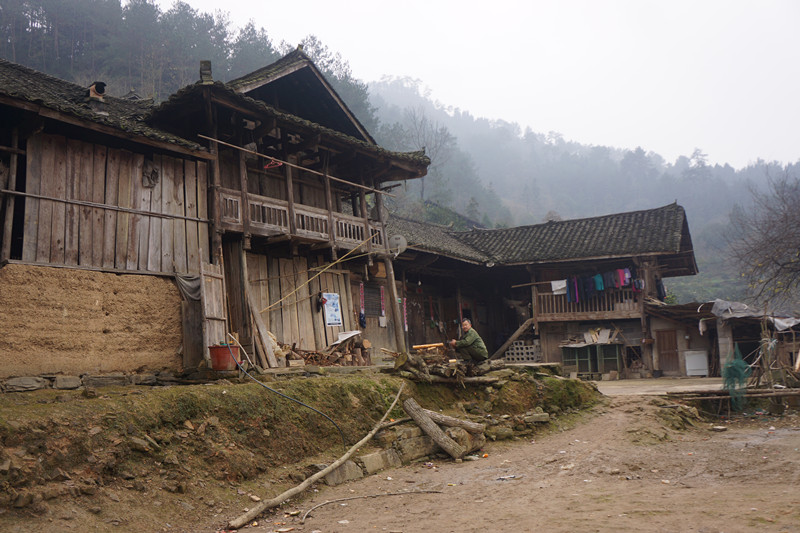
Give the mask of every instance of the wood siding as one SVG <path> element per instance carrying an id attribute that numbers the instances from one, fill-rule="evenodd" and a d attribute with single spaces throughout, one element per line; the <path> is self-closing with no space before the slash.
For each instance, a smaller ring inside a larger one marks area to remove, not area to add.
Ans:
<path id="1" fill-rule="evenodd" d="M 27 158 L 26 193 L 33 196 L 26 196 L 21 260 L 29 262 L 131 271 L 199 273 L 203 250 L 208 254 L 207 164 L 159 155 L 152 156 L 152 163 L 158 174 L 158 180 L 151 186 L 143 180 L 144 154 L 105 147 L 54 135 L 35 135 L 27 141 Z"/>

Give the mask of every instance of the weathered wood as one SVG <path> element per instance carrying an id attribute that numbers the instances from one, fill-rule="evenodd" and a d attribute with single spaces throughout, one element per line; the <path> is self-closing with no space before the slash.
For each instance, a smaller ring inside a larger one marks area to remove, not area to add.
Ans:
<path id="1" fill-rule="evenodd" d="M 208 186 L 209 178 L 209 168 L 207 162 L 197 162 L 197 216 L 205 222 L 198 222 L 198 234 L 199 248 L 204 252 L 205 256 L 200 258 L 201 261 L 207 261 L 209 257 L 208 251 L 212 248 L 209 239 L 209 221 L 208 196 L 209 190 Z"/>
<path id="2" fill-rule="evenodd" d="M 244 275 L 242 281 L 245 291 L 245 296 L 251 315 L 256 327 L 254 334 L 261 346 L 265 355 L 265 360 L 261 362 L 265 366 L 267 365 L 272 368 L 279 367 L 271 345 L 267 329 L 262 319 L 250 285 L 247 261 L 247 253 L 243 248 L 241 254 L 242 267 Z"/>
<path id="3" fill-rule="evenodd" d="M 308 262 L 306 257 L 295 257 L 294 260 L 298 289 L 296 296 L 298 303 L 297 309 L 299 322 L 299 330 L 298 347 L 302 349 L 314 349 L 315 345 L 315 336 L 313 325 L 314 302 L 310 296 L 308 280 Z"/>
<path id="4" fill-rule="evenodd" d="M 50 257 L 49 262 L 57 264 L 66 264 L 65 258 L 66 222 L 66 205 L 61 202 L 51 202 L 52 208 L 52 228 L 50 246 Z M 66 199 L 67 163 L 67 141 L 65 137 L 55 135 L 53 148 L 55 156 L 54 173 L 51 177 L 50 188 L 51 196 L 58 199 Z"/>
<path id="5" fill-rule="evenodd" d="M 105 204 L 112 205 L 117 205 L 120 169 L 122 162 L 122 151 L 114 149 L 109 149 L 107 156 L 105 195 Z M 117 212 L 106 210 L 104 214 L 104 229 L 103 252 L 102 267 L 113 268 L 115 263 Z"/>
<path id="6" fill-rule="evenodd" d="M 342 456 L 330 465 L 311 476 L 297 486 L 284 492 L 270 500 L 260 502 L 244 514 L 229 522 L 228 527 L 234 529 L 238 529 L 251 521 L 264 511 L 279 505 L 289 498 L 301 492 L 323 477 L 343 464 L 357 451 L 370 440 L 381 428 L 384 421 L 393 409 L 399 399 L 405 384 L 402 383 L 393 402 L 378 422 L 366 436 L 353 446 Z"/>
<path id="7" fill-rule="evenodd" d="M 40 200 L 39 204 L 38 223 L 38 233 L 36 239 L 36 250 L 35 261 L 45 263 L 50 262 L 50 249 L 51 245 L 53 201 Z M 45 135 L 42 142 L 41 153 L 40 194 L 53 197 L 55 166 L 56 166 L 55 141 L 54 137 L 50 135 Z"/>
<path id="8" fill-rule="evenodd" d="M 141 270 L 148 270 L 150 263 L 149 255 L 151 250 L 150 241 L 150 228 L 155 217 L 140 215 L 138 226 L 138 267 Z M 153 187 L 146 186 L 144 178 L 144 156 L 137 160 L 138 166 L 138 170 L 137 174 L 134 178 L 138 183 L 138 199 L 135 198 L 135 202 L 138 202 L 138 209 L 142 211 L 152 211 L 152 199 Z"/>
<path id="9" fill-rule="evenodd" d="M 36 261 L 37 251 L 39 204 L 40 200 L 26 196 L 24 207 L 23 245 L 22 254 L 22 260 L 30 262 Z M 43 155 L 43 137 L 40 133 L 27 139 L 26 170 L 26 181 L 25 186 L 27 193 L 40 194 Z"/>
<path id="10" fill-rule="evenodd" d="M 192 161 L 186 161 L 184 166 L 185 172 L 185 194 L 186 198 L 185 211 L 186 216 L 191 217 L 197 217 L 198 207 L 198 192 L 197 165 Z M 199 270 L 199 246 L 198 223 L 187 219 L 186 224 L 187 269 L 191 273 L 197 273 Z"/>
<path id="11" fill-rule="evenodd" d="M 299 335 L 299 325 L 297 315 L 297 311 L 296 294 L 293 294 L 281 303 L 282 307 L 283 331 L 283 342 L 287 344 L 291 344 L 297 340 Z M 292 259 L 285 259 L 281 258 L 279 261 L 280 267 L 281 297 L 285 297 L 291 293 L 296 286 L 293 263 Z"/>
<path id="12" fill-rule="evenodd" d="M 175 272 L 187 272 L 187 252 L 186 229 L 186 222 L 182 219 L 173 220 L 173 239 Z M 185 183 L 184 164 L 183 160 L 174 160 L 175 166 L 172 209 L 175 215 L 185 216 L 185 200 L 184 193 Z"/>
<path id="13" fill-rule="evenodd" d="M 283 330 L 282 310 L 280 304 L 275 305 L 281 297 L 280 269 L 278 259 L 271 256 L 267 258 L 268 270 L 268 293 L 269 299 L 268 304 L 272 306 L 268 312 L 269 316 L 270 329 L 276 336 L 279 340 L 284 337 Z"/>
<path id="14" fill-rule="evenodd" d="M 82 148 L 84 143 L 73 139 L 68 139 L 66 146 L 65 200 L 71 200 L 82 199 L 79 194 L 79 190 L 82 179 Z M 65 254 L 64 263 L 68 265 L 77 265 L 79 260 L 79 233 L 80 215 L 79 210 L 74 204 L 68 203 L 64 205 L 65 215 L 65 235 L 64 242 Z"/>
<path id="15" fill-rule="evenodd" d="M 106 160 L 107 158 L 106 147 L 99 145 L 93 145 L 92 196 L 91 201 L 96 204 L 104 204 L 105 200 L 106 174 Z M 104 237 L 105 213 L 104 209 L 97 207 L 92 207 L 92 253 L 91 264 L 95 267 L 103 267 L 103 247 Z"/>
<path id="16" fill-rule="evenodd" d="M 175 164 L 172 158 L 164 156 L 161 159 L 161 177 L 160 181 L 161 191 L 161 209 L 163 213 L 170 214 L 174 214 L 173 204 Z M 173 225 L 173 219 L 165 219 L 161 221 L 161 270 L 167 272 L 175 272 L 174 262 Z M 221 342 L 225 341 L 224 337 Z"/>
<path id="17" fill-rule="evenodd" d="M 506 341 L 489 359 L 491 360 L 500 357 L 508 348 L 518 338 L 532 325 L 534 324 L 534 319 L 530 318 L 523 323 Z"/>
<path id="18" fill-rule="evenodd" d="M 478 423 L 453 417 L 429 410 L 423 408 L 423 412 L 429 416 L 436 424 L 449 427 L 460 427 L 471 433 L 479 434 L 485 432 L 485 424 Z"/>
<path id="19" fill-rule="evenodd" d="M 142 228 L 144 221 L 144 217 L 140 214 L 131 214 L 128 238 L 128 246 L 126 254 L 126 260 L 127 268 L 131 270 L 139 268 L 141 263 L 139 256 L 141 250 L 140 243 L 142 236 Z M 142 154 L 133 153 L 131 159 L 131 202 L 130 207 L 140 209 L 142 199 L 142 174 L 144 159 Z M 145 258 L 144 264 L 145 268 L 147 263 Z M 149 226 L 148 228 L 148 238 L 149 236 Z"/>
<path id="20" fill-rule="evenodd" d="M 147 260 L 147 269 L 153 271 L 162 271 L 162 219 L 159 217 L 151 217 L 149 230 Z M 158 173 L 158 180 L 151 189 L 150 205 L 150 209 L 156 212 L 163 213 L 162 181 L 163 181 L 162 156 L 156 154 L 153 159 L 153 167 Z"/>
<path id="21" fill-rule="evenodd" d="M 8 195 L 5 199 L 5 219 L 3 227 L 2 246 L 2 250 L 0 250 L 0 261 L 4 261 L 10 258 L 11 243 L 15 206 L 15 199 L 12 195 Z M 19 132 L 18 128 L 13 128 L 11 135 L 11 142 L 12 146 L 7 148 L 14 150 L 10 157 L 7 182 L 2 187 L 11 190 L 16 190 L 16 181 L 19 155 L 24 155 L 24 151 L 22 154 L 17 153 L 19 141 Z"/>
<path id="22" fill-rule="evenodd" d="M 442 449 L 455 459 L 460 459 L 465 455 L 466 451 L 456 442 L 445 434 L 444 432 L 419 405 L 413 398 L 408 398 L 403 402 L 403 406 L 407 414 L 412 417 L 417 425 Z"/>
<path id="23" fill-rule="evenodd" d="M 79 230 L 78 235 L 78 264 L 85 266 L 93 266 L 94 218 L 94 208 L 87 206 L 80 206 L 79 211 L 78 226 Z M 77 178 L 78 184 L 78 199 L 89 202 L 93 201 L 94 171 L 94 145 L 87 143 L 80 143 L 80 167 Z"/>
<path id="24" fill-rule="evenodd" d="M 132 207 L 132 176 L 131 172 L 132 162 L 132 153 L 125 151 L 120 151 L 119 180 L 116 205 L 128 208 Z M 131 214 L 126 212 L 118 212 L 117 217 L 115 255 L 115 266 L 119 269 L 126 269 L 127 265 L 128 243 L 131 220 Z"/>

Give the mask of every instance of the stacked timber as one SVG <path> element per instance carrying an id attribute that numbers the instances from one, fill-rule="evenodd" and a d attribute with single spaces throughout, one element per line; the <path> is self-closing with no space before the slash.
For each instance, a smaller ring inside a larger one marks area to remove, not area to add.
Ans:
<path id="1" fill-rule="evenodd" d="M 440 343 L 435 345 L 416 345 L 413 353 L 395 352 L 382 348 L 380 350 L 393 358 L 394 362 L 393 371 L 402 377 L 416 381 L 444 383 L 491 383 L 497 379 L 483 375 L 506 366 L 504 360 L 488 360 L 478 364 L 468 361 L 457 359 L 455 351 Z"/>
<path id="2" fill-rule="evenodd" d="M 371 348 L 372 346 L 370 341 L 359 336 L 354 336 L 323 351 L 305 350 L 300 349 L 293 345 L 282 345 L 282 350 L 286 359 L 286 366 L 290 367 L 307 365 L 324 366 L 372 366 Z"/>

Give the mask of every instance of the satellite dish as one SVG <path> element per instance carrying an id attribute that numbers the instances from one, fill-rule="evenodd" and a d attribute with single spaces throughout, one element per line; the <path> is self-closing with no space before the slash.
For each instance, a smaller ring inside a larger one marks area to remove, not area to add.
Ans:
<path id="1" fill-rule="evenodd" d="M 407 241 L 404 235 L 396 234 L 389 237 L 388 242 L 390 251 L 392 251 L 396 257 L 407 249 Z"/>

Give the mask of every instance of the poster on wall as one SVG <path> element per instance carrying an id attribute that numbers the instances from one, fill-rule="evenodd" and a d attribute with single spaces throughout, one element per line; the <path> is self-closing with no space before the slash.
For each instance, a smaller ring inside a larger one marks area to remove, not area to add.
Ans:
<path id="1" fill-rule="evenodd" d="M 343 326 L 340 304 L 338 293 L 323 293 L 325 320 L 326 326 Z"/>

